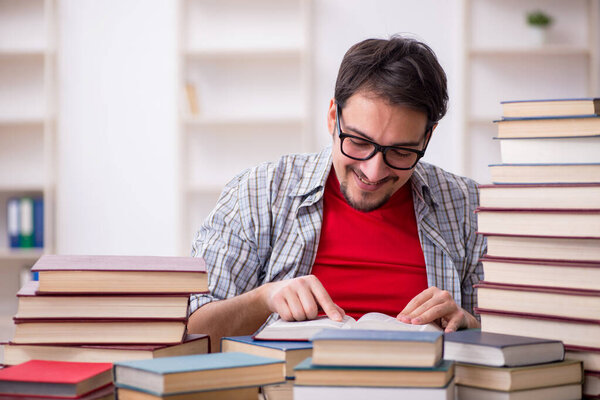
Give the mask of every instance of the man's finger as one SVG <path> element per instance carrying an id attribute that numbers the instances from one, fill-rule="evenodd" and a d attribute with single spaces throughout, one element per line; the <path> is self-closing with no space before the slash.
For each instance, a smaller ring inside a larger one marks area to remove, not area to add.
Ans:
<path id="1" fill-rule="evenodd" d="M 311 289 L 318 303 L 329 318 L 335 321 L 341 321 L 345 314 L 343 310 L 334 303 L 329 295 L 321 283 L 316 279 L 311 282 Z"/>
<path id="2" fill-rule="evenodd" d="M 435 287 L 430 287 L 417 295 L 412 299 L 409 302 L 403 310 L 399 313 L 398 317 L 402 316 L 407 317 L 411 313 L 418 307 L 428 300 L 433 296 L 433 288 Z"/>

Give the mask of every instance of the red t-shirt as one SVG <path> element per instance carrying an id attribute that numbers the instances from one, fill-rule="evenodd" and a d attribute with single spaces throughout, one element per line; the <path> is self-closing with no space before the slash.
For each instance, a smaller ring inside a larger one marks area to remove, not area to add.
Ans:
<path id="1" fill-rule="evenodd" d="M 401 188 L 381 207 L 370 212 L 357 211 L 348 204 L 341 193 L 338 181 L 333 168 L 327 180 L 324 196 L 323 222 L 318 249 L 312 272 L 319 279 L 334 301 L 339 306 L 350 316 L 357 318 L 368 312 L 375 311 L 384 313 L 394 317 L 401 311 L 412 298 L 428 287 L 423 251 L 419 240 L 410 184 L 406 184 Z"/>

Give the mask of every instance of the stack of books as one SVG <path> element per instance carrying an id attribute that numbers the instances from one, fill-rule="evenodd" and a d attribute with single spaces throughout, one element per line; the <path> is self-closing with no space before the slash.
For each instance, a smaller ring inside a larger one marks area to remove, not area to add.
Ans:
<path id="1" fill-rule="evenodd" d="M 205 353 L 209 351 L 209 337 L 205 335 L 186 335 L 189 294 L 207 291 L 207 281 L 204 262 L 199 258 L 124 256 L 69 256 L 43 255 L 31 269 L 39 274 L 39 281 L 27 283 L 18 294 L 18 310 L 14 319 L 15 333 L 12 341 L 4 346 L 4 364 L 14 365 L 33 359 L 64 361 L 107 362 L 174 355 Z"/>
<path id="2" fill-rule="evenodd" d="M 192 400 L 257 400 L 260 386 L 285 382 L 285 365 L 282 360 L 237 352 L 228 352 L 153 359 L 118 362 L 114 364 L 114 381 L 117 388 L 117 397 L 121 400 L 150 400 L 155 399 Z"/>
<path id="3" fill-rule="evenodd" d="M 295 400 L 320 399 L 411 399 L 441 399 L 448 400 L 454 398 L 454 367 L 452 362 L 443 360 L 443 333 L 438 332 L 383 331 L 352 329 L 325 329 L 313 336 L 313 355 L 296 366 L 293 394 Z"/>
<path id="4" fill-rule="evenodd" d="M 112 363 L 83 363 L 33 360 L 16 366 L 0 370 L 0 399 L 12 400 L 16 399 L 25 400 L 63 399 L 92 400 L 105 400 L 114 399 L 114 388 L 112 384 Z"/>
<path id="5" fill-rule="evenodd" d="M 444 360 L 455 360 L 455 380 L 458 398 L 463 400 L 480 399 L 527 399 L 564 400 L 581 398 L 583 373 L 582 362 L 573 360 L 563 361 L 564 355 L 563 343 L 559 341 L 491 333 L 478 330 L 466 330 L 445 334 Z"/>
<path id="6" fill-rule="evenodd" d="M 478 222 L 479 233 L 487 237 L 488 251 L 483 260 L 485 280 L 477 285 L 479 309 L 483 331 L 562 340 L 566 346 L 568 359 L 582 360 L 590 383 L 600 370 L 600 99 L 568 99 L 560 100 L 504 102 L 503 118 L 497 122 L 502 164 L 491 166 L 492 185 L 482 185 Z M 600 395 L 600 391 L 594 392 L 587 380 L 584 390 L 587 395 Z"/>

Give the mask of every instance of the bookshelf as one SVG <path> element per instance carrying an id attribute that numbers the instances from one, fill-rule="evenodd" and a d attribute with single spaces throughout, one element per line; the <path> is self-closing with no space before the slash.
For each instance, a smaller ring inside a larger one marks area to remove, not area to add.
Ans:
<path id="1" fill-rule="evenodd" d="M 0 0 L 0 210 L 0 301 L 0 341 L 7 339 L 11 328 L 10 319 L 16 311 L 15 288 L 18 288 L 28 269 L 42 253 L 51 249 L 53 241 L 53 227 L 52 214 L 54 199 L 54 171 L 53 167 L 55 132 L 55 102 L 53 97 L 55 68 L 55 2 L 51 0 Z M 10 198 L 41 197 L 44 201 L 44 248 L 14 249 L 10 247 L 7 223 L 7 204 Z"/>
<path id="2" fill-rule="evenodd" d="M 522 99 L 582 97 L 600 96 L 599 80 L 600 76 L 600 43 L 599 38 L 600 8 L 598 0 L 463 0 L 463 10 L 465 23 L 463 60 L 464 100 L 461 135 L 462 147 L 464 152 L 462 169 L 466 175 L 482 183 L 490 183 L 488 164 L 500 162 L 498 143 L 492 139 L 498 130 L 492 121 L 502 116 L 500 101 Z M 526 12 L 540 9 L 552 16 L 554 21 L 547 33 L 547 41 L 543 44 L 536 43 L 526 23 Z"/>
<path id="3" fill-rule="evenodd" d="M 309 123 L 310 59 L 310 24 L 311 2 L 306 0 L 262 0 L 250 2 L 242 0 L 180 0 L 179 13 L 180 113 L 179 157 L 180 161 L 180 231 L 181 255 L 189 255 L 194 234 L 215 204 L 224 185 L 240 171 L 266 161 L 274 160 L 287 153 L 307 151 L 310 147 L 308 131 Z M 197 111 L 193 112 L 192 102 L 197 104 Z"/>

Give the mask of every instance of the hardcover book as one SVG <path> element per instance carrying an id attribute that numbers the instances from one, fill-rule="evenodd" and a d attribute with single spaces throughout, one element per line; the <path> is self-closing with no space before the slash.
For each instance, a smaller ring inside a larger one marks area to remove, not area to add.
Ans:
<path id="1" fill-rule="evenodd" d="M 600 349 L 600 320 L 574 318 L 558 317 L 550 315 L 534 314 L 501 311 L 476 308 L 475 312 L 481 315 L 481 331 L 506 334 L 516 334 L 527 336 L 557 340 L 561 341 L 566 345 L 589 347 Z"/>
<path id="2" fill-rule="evenodd" d="M 4 364 L 9 365 L 16 365 L 33 359 L 42 360 L 113 363 L 119 361 L 146 359 L 208 353 L 210 346 L 210 336 L 202 334 L 188 334 L 181 343 L 170 345 L 151 345 L 147 344 L 129 345 L 71 345 L 67 344 L 59 345 L 20 344 L 10 343 L 4 345 Z"/>
<path id="3" fill-rule="evenodd" d="M 0 370 L 0 395 L 26 395 L 33 396 L 38 395 L 77 398 L 102 387 L 111 384 L 111 363 L 80 363 L 51 361 L 33 360 L 22 364 Z"/>
<path id="4" fill-rule="evenodd" d="M 460 385 L 456 385 L 456 389 L 457 399 L 466 400 L 557 400 L 567 400 L 580 399 L 582 395 L 582 385 L 578 383 L 576 384 L 544 387 L 540 388 L 515 391 L 499 391 Z"/>
<path id="5" fill-rule="evenodd" d="M 32 266 L 32 271 L 39 273 L 39 293 L 156 293 L 184 293 L 188 294 L 206 292 L 208 287 L 205 264 L 201 258 L 183 257 L 125 256 L 89 256 L 67 255 L 44 255 Z"/>
<path id="6" fill-rule="evenodd" d="M 600 209 L 600 184 L 554 184 L 542 185 L 538 184 L 524 185 L 507 185 L 480 185 L 480 207 L 485 208 L 504 208 L 513 209 L 517 208 L 532 209 Z"/>
<path id="7" fill-rule="evenodd" d="M 119 400 L 257 400 L 259 395 L 259 391 L 258 387 L 248 387 L 244 388 L 228 389 L 195 392 L 181 394 L 167 395 L 159 396 L 126 388 L 118 388 L 117 391 Z"/>
<path id="8" fill-rule="evenodd" d="M 496 184 L 511 184 L 578 183 L 600 183 L 600 163 L 590 163 L 586 164 L 582 163 L 558 164 L 554 163 L 536 164 L 531 164 L 529 159 L 527 163 L 515 164 L 493 164 L 489 166 L 489 170 L 491 177 L 491 181 Z"/>
<path id="9" fill-rule="evenodd" d="M 277 320 L 264 328 L 253 337 L 258 340 L 301 340 L 308 341 L 315 334 L 324 329 L 356 329 L 379 330 L 423 331 L 442 331 L 439 327 L 433 324 L 417 325 L 406 324 L 394 318 L 382 313 L 371 312 L 364 315 L 358 320 L 346 315 L 342 321 L 338 322 L 324 317 L 306 321 L 285 321 L 281 319 Z"/>
<path id="10" fill-rule="evenodd" d="M 531 236 L 503 235 L 486 235 L 487 243 L 487 256 L 497 258 L 497 257 L 508 258 L 550 260 L 583 261 L 600 263 L 600 238 L 545 237 Z"/>
<path id="11" fill-rule="evenodd" d="M 239 388 L 251 386 L 257 386 L 285 382 L 285 370 L 284 361 L 275 359 L 236 352 L 228 352 L 187 356 L 120 362 L 114 364 L 114 377 L 115 385 L 120 388 L 127 388 L 145 392 L 158 396 L 219 389 Z"/>
<path id="12" fill-rule="evenodd" d="M 295 368 L 296 373 L 295 386 L 323 386 L 398 387 L 404 386 L 415 387 L 445 387 L 452 379 L 454 375 L 454 365 L 452 361 L 442 361 L 438 366 L 429 368 L 407 367 L 365 367 L 343 366 L 321 366 L 313 364 L 309 357 Z"/>
<path id="13" fill-rule="evenodd" d="M 444 360 L 453 360 L 464 363 L 477 364 L 498 367 L 513 367 L 561 361 L 564 359 L 564 347 L 561 341 L 483 332 L 477 329 L 452 332 L 445 334 Z"/>
<path id="14" fill-rule="evenodd" d="M 313 348 L 312 365 L 347 366 L 376 366 L 407 367 L 434 367 L 441 361 L 443 352 L 444 338 L 442 332 L 385 331 L 381 330 L 331 329 L 325 329 L 311 337 Z"/>
<path id="15" fill-rule="evenodd" d="M 555 116 L 529 117 L 511 118 L 507 117 L 500 120 L 495 121 L 498 125 L 498 137 L 503 138 L 526 138 L 549 137 L 578 137 L 600 135 L 600 116 L 593 114 L 583 115 L 571 116 L 567 115 Z"/>
<path id="16" fill-rule="evenodd" d="M 569 359 L 582 361 L 584 366 L 584 370 L 600 371 L 600 349 L 589 348 L 577 346 L 565 346 L 565 358 Z"/>
<path id="17" fill-rule="evenodd" d="M 109 384 L 98 389 L 81 396 L 73 398 L 73 397 L 48 396 L 40 395 L 4 395 L 0 394 L 0 400 L 67 400 L 71 399 L 84 400 L 115 400 L 115 389 L 113 385 Z"/>
<path id="18" fill-rule="evenodd" d="M 496 283 L 550 287 L 557 287 L 592 290 L 600 290 L 600 262 L 552 260 L 504 258 L 485 256 L 481 259 L 486 280 Z"/>
<path id="19" fill-rule="evenodd" d="M 507 164 L 518 164 L 525 163 L 538 164 L 557 163 L 561 164 L 572 163 L 584 163 L 589 164 L 600 163 L 600 134 L 593 136 L 580 137 L 524 138 L 499 138 L 500 146 L 500 154 L 501 162 Z"/>
<path id="20" fill-rule="evenodd" d="M 181 320 L 187 318 L 189 294 L 172 294 L 158 293 L 150 295 L 135 294 L 127 295 L 120 295 L 110 294 L 102 295 L 64 294 L 38 295 L 39 281 L 30 281 L 23 286 L 17 294 L 18 302 L 17 319 L 27 318 L 58 319 L 100 319 L 105 318 L 144 319 L 170 319 Z"/>
<path id="21" fill-rule="evenodd" d="M 518 367 L 493 367 L 478 365 L 457 363 L 455 366 L 455 376 L 456 384 L 494 390 L 507 391 L 531 389 L 552 386 L 571 384 L 581 384 L 583 379 L 583 369 L 580 361 L 566 360 L 558 362 Z"/>
<path id="22" fill-rule="evenodd" d="M 589 290 L 568 288 L 501 284 L 481 281 L 474 286 L 478 294 L 478 306 L 485 309 L 500 310 L 510 312 L 516 312 L 578 318 L 596 319 L 600 320 L 600 290 Z"/>
<path id="23" fill-rule="evenodd" d="M 503 117 L 532 117 L 555 116 L 575 116 L 600 114 L 600 98 L 567 98 L 565 99 L 542 99 L 528 100 L 506 101 L 501 101 Z"/>
<path id="24" fill-rule="evenodd" d="M 524 235 L 553 237 L 562 236 L 585 238 L 600 238 L 600 209 L 517 209 L 489 208 L 479 207 L 476 211 L 479 231 L 485 234 L 501 234 Z"/>
<path id="25" fill-rule="evenodd" d="M 455 384 L 451 382 L 444 387 L 356 387 L 334 386 L 294 386 L 293 395 L 293 400 L 313 400 L 317 399 L 338 400 L 362 400 L 366 399 L 389 400 L 408 399 L 431 400 L 454 400 L 455 396 Z"/>
<path id="26" fill-rule="evenodd" d="M 221 341 L 221 352 L 241 352 L 261 356 L 279 359 L 285 361 L 286 371 L 285 375 L 288 379 L 294 377 L 294 367 L 304 359 L 311 356 L 313 347 L 312 343 L 300 341 L 264 341 L 252 339 L 252 336 L 236 336 L 232 337 L 224 337 Z"/>

